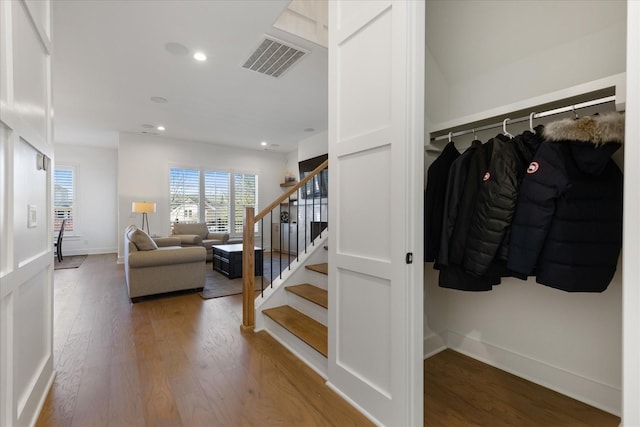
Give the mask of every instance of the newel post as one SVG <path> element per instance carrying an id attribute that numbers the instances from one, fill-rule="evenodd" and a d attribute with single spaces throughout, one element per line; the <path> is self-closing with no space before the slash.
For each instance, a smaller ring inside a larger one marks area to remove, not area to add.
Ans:
<path id="1" fill-rule="evenodd" d="M 243 279 L 243 322 L 241 328 L 243 330 L 253 330 L 255 323 L 254 303 L 255 297 L 254 287 L 255 277 L 254 224 L 255 211 L 253 207 L 245 208 L 243 235 L 242 275 Z"/>

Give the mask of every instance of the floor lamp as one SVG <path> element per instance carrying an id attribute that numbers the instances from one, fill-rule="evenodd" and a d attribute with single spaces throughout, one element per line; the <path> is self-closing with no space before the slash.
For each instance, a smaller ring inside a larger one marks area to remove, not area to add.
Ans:
<path id="1" fill-rule="evenodd" d="M 156 203 L 146 202 L 132 202 L 132 213 L 142 213 L 142 226 L 141 228 L 144 232 L 146 222 L 147 234 L 150 234 L 147 213 L 156 212 Z"/>

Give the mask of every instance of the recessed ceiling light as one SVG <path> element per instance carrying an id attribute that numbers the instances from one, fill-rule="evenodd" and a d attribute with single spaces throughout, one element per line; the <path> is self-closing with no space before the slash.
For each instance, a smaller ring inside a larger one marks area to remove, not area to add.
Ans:
<path id="1" fill-rule="evenodd" d="M 261 146 L 266 146 L 269 144 L 265 141 L 263 141 L 259 144 L 261 144 Z"/>
<path id="2" fill-rule="evenodd" d="M 179 43 L 175 42 L 170 42 L 165 44 L 165 48 L 169 53 L 180 56 L 186 56 L 189 52 L 188 48 L 185 46 Z"/>
<path id="3" fill-rule="evenodd" d="M 168 101 L 166 98 L 157 96 L 154 96 L 149 99 L 153 102 L 158 103 L 164 104 L 162 103 L 167 103 Z"/>
<path id="4" fill-rule="evenodd" d="M 157 130 L 161 131 L 165 131 L 165 127 L 161 125 L 159 125 L 158 127 L 157 125 Z"/>
<path id="5" fill-rule="evenodd" d="M 311 132 L 315 131 L 315 129 L 313 128 L 308 127 L 310 128 L 306 128 L 305 127 L 304 132 Z"/>
<path id="6" fill-rule="evenodd" d="M 193 56 L 194 59 L 201 62 L 206 61 L 207 57 L 203 52 L 195 52 Z"/>

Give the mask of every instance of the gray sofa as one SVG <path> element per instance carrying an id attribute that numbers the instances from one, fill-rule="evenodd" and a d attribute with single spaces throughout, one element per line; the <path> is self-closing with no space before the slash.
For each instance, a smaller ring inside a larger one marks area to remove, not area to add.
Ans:
<path id="1" fill-rule="evenodd" d="M 212 246 L 217 245 L 227 244 L 229 240 L 229 233 L 210 233 L 205 223 L 173 223 L 172 232 L 170 237 L 176 237 L 180 239 L 180 245 L 184 247 L 195 246 L 203 246 L 206 250 L 206 257 L 207 261 L 211 261 L 213 257 Z"/>
<path id="2" fill-rule="evenodd" d="M 125 231 L 124 254 L 125 274 L 128 291 L 132 302 L 138 302 L 139 297 L 189 289 L 201 289 L 205 286 L 206 251 L 202 246 L 182 247 L 178 238 L 171 237 L 151 239 L 146 233 L 131 224 Z"/>

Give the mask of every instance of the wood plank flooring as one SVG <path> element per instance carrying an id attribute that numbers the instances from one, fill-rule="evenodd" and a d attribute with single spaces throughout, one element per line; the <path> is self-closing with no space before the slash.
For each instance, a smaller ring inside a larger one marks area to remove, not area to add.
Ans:
<path id="1" fill-rule="evenodd" d="M 196 293 L 176 295 L 131 304 L 128 299 L 122 265 L 116 265 L 115 255 L 91 255 L 78 269 L 58 270 L 54 272 L 54 363 L 57 375 L 36 426 L 299 426 L 372 426 L 369 421 L 328 388 L 320 377 L 265 333 L 241 333 L 241 295 L 203 301 Z"/>
<path id="2" fill-rule="evenodd" d="M 203 300 L 195 293 L 152 299 L 133 305 L 128 300 L 122 265 L 115 265 L 115 255 L 91 255 L 80 268 L 54 271 L 54 364 L 57 375 L 36 426 L 234 426 L 371 426 L 370 422 L 331 391 L 320 377 L 265 333 L 241 333 L 241 296 Z M 425 425 L 438 427 L 477 426 L 618 426 L 618 418 L 451 351 L 445 351 L 425 361 Z"/>
<path id="3" fill-rule="evenodd" d="M 616 427 L 620 424 L 620 418 L 508 373 L 451 350 L 446 350 L 424 361 L 425 393 L 424 397 L 425 417 L 424 426 L 436 427 L 488 426 L 495 427 L 507 426 L 528 427 L 577 427 L 581 426 Z"/>

